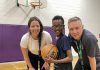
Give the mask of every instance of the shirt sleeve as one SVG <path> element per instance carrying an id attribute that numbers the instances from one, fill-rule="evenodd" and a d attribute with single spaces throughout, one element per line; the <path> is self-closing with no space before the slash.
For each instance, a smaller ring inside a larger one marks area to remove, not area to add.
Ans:
<path id="1" fill-rule="evenodd" d="M 20 42 L 20 46 L 23 48 L 27 48 L 28 44 L 28 37 L 25 35 L 23 35 Z"/>
<path id="2" fill-rule="evenodd" d="M 63 42 L 63 49 L 66 50 L 70 50 L 71 49 L 70 42 L 68 38 L 69 37 L 64 37 L 66 38 L 62 38 L 64 39 Z"/>
<path id="3" fill-rule="evenodd" d="M 46 44 L 48 44 L 52 43 L 52 39 L 51 35 L 47 32 L 46 33 L 46 38 L 45 36 L 46 40 Z"/>
<path id="4" fill-rule="evenodd" d="M 86 51 L 88 56 L 93 57 L 95 56 L 96 52 L 96 47 L 98 47 L 97 40 L 94 36 L 89 36 L 87 40 L 87 50 Z"/>

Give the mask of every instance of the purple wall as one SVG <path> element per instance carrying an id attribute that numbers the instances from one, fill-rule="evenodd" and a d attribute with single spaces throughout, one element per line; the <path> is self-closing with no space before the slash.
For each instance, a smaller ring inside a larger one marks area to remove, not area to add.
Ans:
<path id="1" fill-rule="evenodd" d="M 23 25 L 12 25 L 8 24 L 10 25 L 6 24 L 0 24 L 0 62 L 8 62 L 15 61 L 19 61 L 23 60 L 23 58 L 20 47 L 20 40 L 23 34 L 25 34 L 27 31 L 27 26 Z M 53 39 L 54 44 L 55 42 L 55 37 L 54 33 L 51 28 L 52 27 L 44 27 L 44 30 L 48 31 L 51 35 Z"/>

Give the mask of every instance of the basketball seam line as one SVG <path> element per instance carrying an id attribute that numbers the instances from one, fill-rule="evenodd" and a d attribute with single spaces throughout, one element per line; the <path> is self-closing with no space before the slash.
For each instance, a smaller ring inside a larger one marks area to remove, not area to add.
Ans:
<path id="1" fill-rule="evenodd" d="M 54 48 L 52 47 L 50 50 L 52 50 Z M 51 52 L 49 51 L 47 54 L 49 54 Z"/>

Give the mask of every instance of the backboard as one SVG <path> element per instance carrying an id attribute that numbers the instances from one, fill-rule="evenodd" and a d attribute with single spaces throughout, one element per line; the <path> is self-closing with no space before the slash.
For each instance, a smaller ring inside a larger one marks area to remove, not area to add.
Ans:
<path id="1" fill-rule="evenodd" d="M 34 7 L 43 8 L 47 7 L 47 1 L 45 0 L 17 0 L 18 4 L 24 6 L 29 7 L 30 6 Z"/>

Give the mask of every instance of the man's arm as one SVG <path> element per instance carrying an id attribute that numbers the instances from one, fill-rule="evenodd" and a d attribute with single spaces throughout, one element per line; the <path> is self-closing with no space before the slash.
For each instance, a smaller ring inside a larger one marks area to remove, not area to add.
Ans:
<path id="1" fill-rule="evenodd" d="M 90 57 L 88 56 L 91 69 L 92 70 L 96 70 L 96 61 L 95 57 Z"/>

